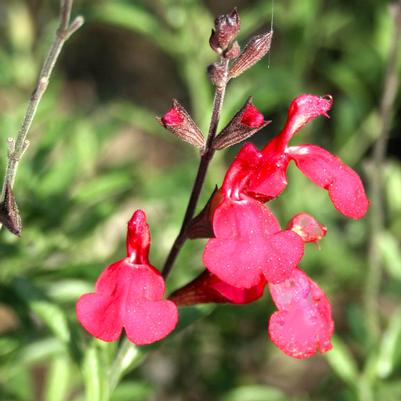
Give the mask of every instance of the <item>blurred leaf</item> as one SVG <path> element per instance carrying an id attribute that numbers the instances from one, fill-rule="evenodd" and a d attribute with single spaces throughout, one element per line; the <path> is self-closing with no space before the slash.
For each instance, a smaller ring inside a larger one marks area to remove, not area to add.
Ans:
<path id="1" fill-rule="evenodd" d="M 169 48 L 168 44 L 171 39 L 171 36 L 168 31 L 164 30 L 159 22 L 151 13 L 147 12 L 144 8 L 137 4 L 132 3 L 128 4 L 115 2 L 111 3 L 105 3 L 95 8 L 95 17 L 108 23 L 138 32 L 150 38 L 163 49 L 167 49 Z"/>
<path id="2" fill-rule="evenodd" d="M 264 386 L 258 386 L 254 385 L 252 386 L 245 386 L 237 388 L 233 390 L 226 395 L 221 398 L 220 401 L 284 401 L 288 398 L 280 391 L 272 387 Z"/>
<path id="3" fill-rule="evenodd" d="M 397 360 L 397 350 L 401 344 L 401 310 L 397 309 L 393 314 L 390 320 L 387 328 L 384 332 L 382 336 L 377 361 L 377 375 L 381 378 L 386 378 L 391 375 L 394 370 Z"/>
<path id="4" fill-rule="evenodd" d="M 70 334 L 66 317 L 64 313 L 60 307 L 45 298 L 44 294 L 37 288 L 31 285 L 31 284 L 28 280 L 18 279 L 13 282 L 18 295 L 28 304 L 28 306 L 58 338 L 64 342 L 68 342 L 70 338 Z"/>
<path id="5" fill-rule="evenodd" d="M 107 379 L 105 362 L 102 357 L 101 352 L 96 340 L 93 340 L 85 352 L 82 370 L 83 368 L 83 376 L 85 385 L 86 401 L 109 401 L 109 388 Z"/>
<path id="6" fill-rule="evenodd" d="M 155 389 L 151 387 L 147 384 L 138 382 L 121 383 L 114 391 L 111 397 L 111 401 L 142 401 L 147 400 L 151 398 L 155 392 Z"/>
<path id="7" fill-rule="evenodd" d="M 181 307 L 179 310 L 179 321 L 177 326 L 173 333 L 173 334 L 177 334 L 184 329 L 199 320 L 211 314 L 216 307 L 216 304 L 206 304 L 204 305 L 199 305 L 188 307 Z"/>
<path id="8" fill-rule="evenodd" d="M 43 401 L 62 401 L 67 399 L 69 385 L 70 375 L 70 361 L 64 356 L 58 356 L 53 359 L 49 366 L 49 372 L 46 378 Z"/>
<path id="9" fill-rule="evenodd" d="M 328 362 L 336 374 L 343 380 L 351 386 L 355 386 L 358 382 L 359 375 L 357 366 L 354 360 L 350 351 L 345 344 L 339 337 L 335 335 L 332 339 L 333 349 L 325 354 Z"/>
<path id="10" fill-rule="evenodd" d="M 399 241 L 392 235 L 388 232 L 384 232 L 379 235 L 378 242 L 379 248 L 384 261 L 384 265 L 387 271 L 394 279 L 401 280 L 401 253 Z"/>

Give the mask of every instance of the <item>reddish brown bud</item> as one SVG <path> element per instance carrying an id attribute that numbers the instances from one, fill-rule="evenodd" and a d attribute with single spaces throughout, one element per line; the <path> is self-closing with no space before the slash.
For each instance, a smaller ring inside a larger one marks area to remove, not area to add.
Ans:
<path id="1" fill-rule="evenodd" d="M 212 49 L 216 52 L 220 54 L 234 41 L 240 29 L 240 20 L 238 12 L 235 7 L 234 10 L 229 14 L 218 16 L 215 20 L 215 28 L 212 32 L 209 42 Z"/>
<path id="2" fill-rule="evenodd" d="M 197 126 L 183 106 L 181 106 L 177 100 L 173 99 L 172 108 L 161 118 L 156 118 L 159 122 L 162 125 L 169 131 L 183 140 L 203 150 L 205 143 L 204 137 L 201 131 Z"/>
<path id="3" fill-rule="evenodd" d="M 263 34 L 255 36 L 249 41 L 241 54 L 234 62 L 230 69 L 229 78 L 234 78 L 238 76 L 258 62 L 270 49 L 273 31 Z"/>
<path id="4" fill-rule="evenodd" d="M 327 234 L 327 227 L 321 224 L 312 216 L 306 213 L 299 213 L 291 218 L 287 225 L 287 229 L 291 230 L 298 234 L 303 240 L 305 242 L 316 242 L 323 238 Z"/>
<path id="5" fill-rule="evenodd" d="M 18 207 L 14 198 L 11 186 L 9 182 L 7 182 L 5 188 L 4 200 L 0 204 L 0 221 L 9 231 L 15 235 L 20 236 L 22 229 L 22 222 L 19 211 Z"/>
<path id="6" fill-rule="evenodd" d="M 207 70 L 210 81 L 217 87 L 219 87 L 223 86 L 226 82 L 227 78 L 225 65 L 221 63 L 215 63 L 213 64 L 208 66 L 208 70 Z"/>
<path id="7" fill-rule="evenodd" d="M 228 59 L 234 59 L 238 57 L 240 55 L 241 51 L 239 43 L 236 40 L 231 46 L 231 47 L 227 49 L 224 53 L 224 57 Z"/>
<path id="8" fill-rule="evenodd" d="M 250 96 L 245 104 L 216 138 L 213 144 L 213 149 L 220 150 L 240 142 L 250 137 L 270 123 L 270 121 L 265 121 L 263 116 L 252 103 L 252 99 Z"/>

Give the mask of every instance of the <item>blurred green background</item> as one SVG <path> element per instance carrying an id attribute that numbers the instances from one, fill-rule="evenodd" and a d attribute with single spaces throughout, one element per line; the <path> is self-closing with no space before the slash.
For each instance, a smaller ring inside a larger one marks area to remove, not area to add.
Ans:
<path id="1" fill-rule="evenodd" d="M 111 262 L 124 256 L 125 223 L 137 207 L 146 210 L 152 234 L 151 262 L 160 268 L 180 226 L 199 159 L 194 150 L 162 130 L 153 117 L 168 110 L 172 96 L 183 103 L 206 132 L 213 93 L 204 70 L 215 58 L 207 43 L 214 16 L 239 7 L 242 24 L 240 41 L 243 45 L 251 34 L 270 29 L 271 1 L 131 0 L 75 0 L 73 15 L 83 14 L 87 23 L 67 42 L 29 135 L 31 145 L 19 168 L 15 189 L 25 228 L 20 240 L 4 230 L 0 231 L 0 399 L 6 401 L 146 401 L 324 401 L 396 401 L 401 399 L 401 218 L 400 103 L 398 94 L 385 166 L 385 194 L 386 227 L 374 237 L 384 263 L 377 292 L 367 283 L 371 274 L 368 258 L 371 234 L 369 213 L 362 221 L 349 221 L 334 210 L 325 192 L 315 187 L 292 166 L 289 171 L 289 185 L 283 195 L 271 204 L 283 224 L 296 212 L 309 211 L 328 227 L 328 234 L 319 248 L 309 245 L 301 265 L 330 297 L 336 326 L 333 351 L 301 362 L 283 355 L 267 338 L 267 320 L 274 308 L 267 294 L 255 304 L 182 310 L 182 323 L 188 327 L 156 345 L 138 350 L 125 344 L 115 359 L 118 344 L 107 344 L 89 338 L 74 318 L 74 303 L 81 293 L 91 291 L 99 272 Z M 304 129 L 294 142 L 316 143 L 337 154 L 360 173 L 369 191 L 369 172 L 372 168 L 372 148 L 379 134 L 380 120 L 379 108 L 390 43 L 394 29 L 385 0 L 276 0 L 274 10 L 275 34 L 270 55 L 229 85 L 221 123 L 225 124 L 249 96 L 254 95 L 254 102 L 273 123 L 252 140 L 260 147 L 282 127 L 290 101 L 300 93 L 332 94 L 335 99 L 330 120 L 320 118 Z M 0 173 L 5 167 L 6 138 L 16 134 L 41 64 L 57 26 L 58 0 L 1 0 L 0 7 Z M 202 240 L 185 244 L 168 283 L 169 290 L 185 283 L 201 271 Z M 204 203 L 240 146 L 219 153 L 213 161 L 202 196 Z M 379 321 L 379 330 L 374 330 L 375 319 Z"/>

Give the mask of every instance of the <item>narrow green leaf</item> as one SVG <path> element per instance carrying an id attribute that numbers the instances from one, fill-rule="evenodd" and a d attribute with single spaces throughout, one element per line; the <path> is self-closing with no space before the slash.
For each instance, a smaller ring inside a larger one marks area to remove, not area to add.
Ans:
<path id="1" fill-rule="evenodd" d="M 378 243 L 384 263 L 384 265 L 388 273 L 394 278 L 401 281 L 401 253 L 397 239 L 389 232 L 384 232 L 379 236 Z"/>
<path id="2" fill-rule="evenodd" d="M 85 387 L 86 401 L 109 401 L 109 392 L 108 383 L 105 370 L 105 364 L 101 357 L 101 351 L 97 344 L 97 340 L 93 340 L 90 346 L 85 352 L 83 364 L 83 375 Z"/>
<path id="3" fill-rule="evenodd" d="M 329 364 L 337 375 L 344 381 L 352 386 L 355 386 L 358 380 L 359 375 L 357 366 L 355 360 L 354 360 L 350 351 L 346 346 L 344 342 L 338 337 L 334 336 L 332 339 L 333 349 L 325 354 Z"/>
<path id="4" fill-rule="evenodd" d="M 235 389 L 231 391 L 220 399 L 220 401 L 284 401 L 288 398 L 280 391 L 272 387 L 264 386 L 251 385 L 249 386 L 243 386 Z"/>
<path id="5" fill-rule="evenodd" d="M 401 333 L 401 310 L 396 310 L 392 317 L 386 330 L 383 334 L 380 346 L 379 353 L 377 360 L 377 376 L 381 378 L 387 378 L 393 372 L 396 360 L 396 351 L 399 345 L 400 345 L 399 341 Z"/>
<path id="6" fill-rule="evenodd" d="M 49 367 L 44 392 L 44 401 L 62 401 L 66 399 L 68 394 L 69 383 L 70 377 L 70 362 L 68 358 L 64 356 L 58 356 L 54 358 Z"/>

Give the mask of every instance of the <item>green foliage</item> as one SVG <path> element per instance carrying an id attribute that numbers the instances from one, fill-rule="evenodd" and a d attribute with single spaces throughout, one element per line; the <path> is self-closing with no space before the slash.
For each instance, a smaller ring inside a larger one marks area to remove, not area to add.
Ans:
<path id="1" fill-rule="evenodd" d="M 189 308 L 181 311 L 181 330 L 159 345 L 139 349 L 123 340 L 120 344 L 108 344 L 89 338 L 75 320 L 74 305 L 79 295 L 92 289 L 97 275 L 108 263 L 123 256 L 125 223 L 136 208 L 146 209 L 154 240 L 150 261 L 160 267 L 179 228 L 195 172 L 198 155 L 187 146 L 178 142 L 159 127 L 153 118 L 168 109 L 171 97 L 177 97 L 191 112 L 202 129 L 207 131 L 212 94 L 204 68 L 215 59 L 207 44 L 214 15 L 229 10 L 235 3 L 186 0 L 130 1 L 126 0 L 76 1 L 74 13 L 83 13 L 88 23 L 67 43 L 29 135 L 31 145 L 19 168 L 15 191 L 25 225 L 21 240 L 2 230 L 0 236 L 0 399 L 6 401 L 133 401 L 137 400 L 302 401 L 400 400 L 401 396 L 401 319 L 400 310 L 401 164 L 395 144 L 400 125 L 398 106 L 390 144 L 392 157 L 386 163 L 385 197 L 388 226 L 378 237 L 385 268 L 378 301 L 382 328 L 377 339 L 368 331 L 368 317 L 362 303 L 365 289 L 369 235 L 368 218 L 353 222 L 340 217 L 328 201 L 327 194 L 312 185 L 294 169 L 288 170 L 289 186 L 281 198 L 271 203 L 284 225 L 291 215 L 302 210 L 313 214 L 328 227 L 328 235 L 317 248 L 308 247 L 301 267 L 310 273 L 332 300 L 336 327 L 335 348 L 324 357 L 318 356 L 308 361 L 294 361 L 284 356 L 267 341 L 267 317 L 273 309 L 267 297 L 254 305 Z M 366 1 L 281 0 L 275 2 L 275 33 L 271 55 L 229 85 L 222 121 L 224 125 L 249 95 L 273 123 L 253 140 L 260 146 L 281 128 L 290 99 L 301 93 L 333 93 L 335 101 L 330 120 L 317 120 L 294 140 L 320 144 L 339 155 L 368 181 L 370 150 L 379 133 L 379 104 L 392 26 L 384 2 Z M 22 0 L 8 1 L 0 3 L 0 106 L 0 163 L 5 166 L 6 138 L 16 132 L 56 23 L 58 1 L 41 2 L 41 9 L 33 10 Z M 268 29 L 271 12 L 270 1 L 238 2 L 242 18 L 241 45 L 252 33 Z M 171 290 L 200 273 L 202 242 L 188 242 L 180 255 L 168 285 Z M 216 156 L 209 171 L 203 201 L 221 180 L 226 167 L 239 147 Z"/>

